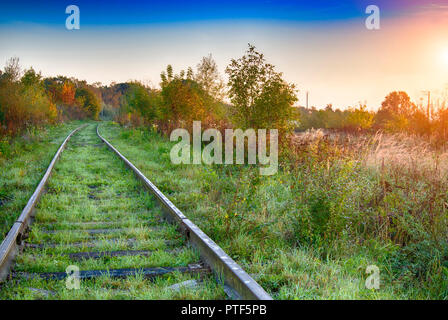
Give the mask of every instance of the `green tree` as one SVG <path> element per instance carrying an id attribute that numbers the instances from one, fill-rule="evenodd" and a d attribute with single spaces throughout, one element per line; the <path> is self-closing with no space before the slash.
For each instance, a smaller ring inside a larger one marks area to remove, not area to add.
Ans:
<path id="1" fill-rule="evenodd" d="M 38 74 L 33 68 L 29 68 L 31 69 L 26 70 L 24 74 L 21 79 L 21 83 L 25 86 L 27 87 L 34 86 L 42 86 L 42 81 L 41 83 L 42 77 L 42 76 L 40 72 Z"/>
<path id="2" fill-rule="evenodd" d="M 360 130 L 363 129 L 363 130 L 368 129 L 372 126 L 374 119 L 374 114 L 366 110 L 366 105 L 361 105 L 357 108 L 349 110 L 347 118 L 347 126 L 352 129 Z"/>
<path id="3" fill-rule="evenodd" d="M 99 100 L 95 94 L 90 90 L 86 87 L 76 88 L 75 98 L 85 111 L 89 117 L 96 120 L 98 117 L 101 108 Z"/>
<path id="4" fill-rule="evenodd" d="M 266 62 L 263 55 L 255 50 L 255 46 L 250 45 L 245 55 L 237 60 L 233 59 L 230 64 L 226 69 L 229 79 L 228 84 L 229 88 L 229 96 L 232 104 L 231 111 L 233 120 L 236 125 L 243 128 L 275 128 L 281 131 L 290 131 L 290 122 L 293 113 L 291 108 L 293 104 L 297 99 L 294 85 L 286 83 L 282 78 L 282 74 L 275 71 L 274 66 Z"/>
<path id="5" fill-rule="evenodd" d="M 172 66 L 170 65 L 168 65 L 166 69 L 166 71 L 162 71 L 161 76 L 161 82 L 160 84 L 162 88 L 168 84 L 174 79 L 173 70 Z"/>
<path id="6" fill-rule="evenodd" d="M 194 78 L 197 83 L 199 83 L 206 92 L 217 101 L 221 101 L 224 97 L 224 91 L 225 85 L 219 74 L 218 68 L 216 63 L 211 54 L 210 53 L 207 57 L 203 57 L 201 61 L 197 66 L 197 70 L 196 74 Z"/>
<path id="7" fill-rule="evenodd" d="M 159 115 L 158 106 L 159 108 L 159 102 L 158 95 L 152 92 L 147 88 L 140 83 L 134 82 L 129 84 L 129 87 L 124 97 L 123 107 L 129 112 L 137 111 L 145 120 L 150 121 L 157 119 Z"/>
<path id="8" fill-rule="evenodd" d="M 19 80 L 22 72 L 21 69 L 19 62 L 19 58 L 17 57 L 11 57 L 7 62 L 5 66 L 4 71 L 2 74 L 2 80 L 7 81 L 15 82 Z"/>

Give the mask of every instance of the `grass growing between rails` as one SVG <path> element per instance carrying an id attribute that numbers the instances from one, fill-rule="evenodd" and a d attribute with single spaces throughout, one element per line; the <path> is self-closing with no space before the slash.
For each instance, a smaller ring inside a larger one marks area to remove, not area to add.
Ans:
<path id="1" fill-rule="evenodd" d="M 132 268 L 175 267 L 183 267 L 199 262 L 200 258 L 197 251 L 187 245 L 184 238 L 174 225 L 162 221 L 160 210 L 142 184 L 115 154 L 108 149 L 96 135 L 96 123 L 91 123 L 72 137 L 56 165 L 47 187 L 47 191 L 42 197 L 38 205 L 30 236 L 26 241 L 28 245 L 23 253 L 17 257 L 13 271 L 29 273 L 64 272 L 69 265 L 76 265 L 80 271 Z M 52 280 L 17 278 L 4 283 L 0 291 L 0 299 L 222 299 L 226 297 L 222 287 L 209 275 L 204 275 L 200 284 L 194 288 L 185 287 L 178 290 L 171 290 L 170 286 L 187 280 L 200 279 L 199 275 L 182 274 L 177 271 L 157 277 L 153 282 L 139 274 L 123 279 L 112 278 L 107 275 L 91 280 L 82 280 L 79 289 L 67 289 L 65 280 Z M 121 250 L 145 250 L 148 254 L 122 255 L 115 256 L 106 254 L 97 258 L 74 259 L 70 254 L 88 252 L 120 251 Z"/>
<path id="2" fill-rule="evenodd" d="M 446 176 L 437 178 L 425 171 L 393 165 L 394 161 L 384 162 L 378 169 L 364 158 L 370 148 L 377 150 L 378 145 L 365 141 L 357 148 L 326 139 L 298 141 L 295 151 L 283 157 L 278 175 L 260 176 L 256 167 L 237 165 L 230 166 L 172 165 L 169 154 L 173 143 L 147 129 L 128 129 L 109 123 L 100 125 L 100 132 L 151 180 L 191 219 L 252 275 L 276 299 L 448 299 L 447 191 Z M 371 264 L 380 267 L 380 290 L 366 288 L 366 268 Z"/>
<path id="3" fill-rule="evenodd" d="M 20 214 L 45 172 L 53 157 L 60 145 L 69 133 L 82 124 L 77 121 L 54 126 L 48 126 L 42 129 L 31 129 L 23 135 L 12 139 L 5 137 L 0 138 L 0 165 L 1 169 L 0 174 L 0 234 L 4 235 L 8 232 L 14 222 Z"/>

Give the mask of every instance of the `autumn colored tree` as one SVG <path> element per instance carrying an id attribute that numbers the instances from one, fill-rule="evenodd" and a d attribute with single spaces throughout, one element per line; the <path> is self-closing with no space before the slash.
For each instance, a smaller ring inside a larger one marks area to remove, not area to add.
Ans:
<path id="1" fill-rule="evenodd" d="M 1 123 L 0 130 L 0 135 L 10 134 L 8 135 L 13 135 L 17 133 L 25 127 L 26 119 L 26 112 L 23 99 L 21 95 L 21 89 L 20 84 L 17 80 L 17 78 L 7 71 L 7 67 L 5 67 L 5 72 L 3 72 L 0 81 L 0 119 Z M 10 60 L 6 66 L 10 66 Z"/>
<path id="2" fill-rule="evenodd" d="M 76 100 L 75 99 L 75 93 L 76 91 L 72 82 L 66 81 L 64 83 L 61 88 L 60 97 L 62 104 L 69 106 L 74 105 Z"/>
<path id="3" fill-rule="evenodd" d="M 430 119 L 428 119 L 427 114 L 423 110 L 417 109 L 416 109 L 412 115 L 412 116 L 409 121 L 409 126 L 408 130 L 412 133 L 419 134 L 417 135 L 422 135 L 431 134 L 432 130 L 432 125 Z"/>
<path id="4" fill-rule="evenodd" d="M 440 110 L 438 112 L 436 116 L 436 131 L 438 135 L 441 140 L 446 140 L 448 137 L 448 109 L 444 104 Z"/>
<path id="5" fill-rule="evenodd" d="M 408 129 L 410 120 L 412 116 L 416 110 L 415 104 L 411 102 L 410 98 L 405 91 L 394 91 L 389 94 L 382 103 L 382 104 L 376 116 L 375 123 L 378 127 L 385 128 L 391 131 L 403 131 Z"/>
<path id="6" fill-rule="evenodd" d="M 33 69 L 26 70 L 23 75 L 17 58 L 13 58 L 8 61 L 0 78 L 0 123 L 1 121 L 0 133 L 13 135 L 30 126 L 38 126 L 45 123 L 53 122 L 57 120 L 57 111 L 55 105 L 51 103 L 43 87 L 40 73 L 36 73 Z"/>
<path id="7" fill-rule="evenodd" d="M 186 79 L 175 79 L 168 83 L 162 88 L 161 95 L 163 103 L 162 108 L 162 119 L 177 122 L 182 121 L 187 122 L 191 122 L 195 120 L 201 121 L 205 120 L 208 115 L 209 108 L 211 101 L 211 99 L 198 83 L 192 80 Z"/>
<path id="8" fill-rule="evenodd" d="M 103 107 L 101 113 L 102 119 L 114 119 L 119 120 L 119 118 L 124 118 L 125 114 L 124 114 L 122 109 L 123 101 L 123 97 L 129 89 L 130 85 L 129 83 L 118 83 L 113 82 L 108 86 L 100 86 L 101 95 L 103 102 Z"/>
<path id="9" fill-rule="evenodd" d="M 160 126 L 162 131 L 169 132 L 175 127 L 183 127 L 190 128 L 195 120 L 203 122 L 203 127 L 216 127 L 217 122 L 222 116 L 222 104 L 215 99 L 205 90 L 203 85 L 199 84 L 196 80 L 192 69 L 188 67 L 187 72 L 182 71 L 175 75 L 172 68 L 169 64 L 166 70 L 161 73 L 161 91 Z"/>

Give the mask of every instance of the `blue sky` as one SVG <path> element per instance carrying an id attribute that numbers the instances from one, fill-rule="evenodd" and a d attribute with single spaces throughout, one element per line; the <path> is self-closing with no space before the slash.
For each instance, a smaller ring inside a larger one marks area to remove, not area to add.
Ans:
<path id="1" fill-rule="evenodd" d="M 213 20 L 246 19 L 255 19 L 289 21 L 318 21 L 322 22 L 363 17 L 367 5 L 374 4 L 383 8 L 386 14 L 392 15 L 405 8 L 409 9 L 425 3 L 443 3 L 444 1 L 390 0 L 378 0 L 372 1 L 360 0 L 356 1 L 338 0 L 315 0 L 311 1 L 285 0 L 253 0 L 245 1 L 231 0 L 209 1 L 204 0 L 190 1 L 131 1 L 102 0 L 96 1 L 19 1 L 3 2 L 0 6 L 1 13 L 0 23 L 28 22 L 59 25 L 63 19 L 61 15 L 67 5 L 74 4 L 81 8 L 83 24 L 90 25 L 127 25 L 178 22 Z"/>
<path id="2" fill-rule="evenodd" d="M 283 72 L 286 80 L 295 83 L 299 90 L 299 103 L 303 104 L 307 90 L 310 94 L 310 104 L 321 108 L 330 103 L 337 107 L 346 108 L 365 101 L 370 109 L 376 109 L 387 94 L 394 90 L 406 90 L 417 103 L 422 90 L 441 90 L 448 81 L 448 63 L 443 62 L 448 53 L 448 0 L 427 1 L 415 0 L 323 1 L 230 1 L 69 1 L 22 1 L 0 2 L 0 67 L 9 57 L 18 56 L 24 69 L 32 66 L 45 76 L 66 75 L 93 82 L 99 81 L 106 84 L 116 81 L 140 80 L 158 86 L 160 73 L 169 63 L 178 71 L 197 64 L 203 56 L 211 53 L 217 62 L 223 77 L 225 68 L 232 58 L 237 58 L 244 54 L 248 43 L 254 44 L 279 71 Z M 370 31 L 365 28 L 366 8 L 370 4 L 376 4 L 381 9 L 381 30 Z M 73 3 L 80 8 L 81 29 L 68 31 L 65 27 L 65 8 Z"/>

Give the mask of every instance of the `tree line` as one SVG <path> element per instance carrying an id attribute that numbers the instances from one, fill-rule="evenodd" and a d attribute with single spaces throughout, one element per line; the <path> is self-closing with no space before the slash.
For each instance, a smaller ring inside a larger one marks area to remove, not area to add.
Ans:
<path id="1" fill-rule="evenodd" d="M 445 104 L 430 115 L 413 103 L 404 91 L 395 91 L 387 95 L 377 112 L 368 111 L 365 105 L 341 111 L 329 105 L 324 109 L 293 107 L 297 100 L 297 91 L 294 85 L 285 81 L 282 73 L 277 71 L 254 46 L 250 45 L 243 56 L 230 62 L 225 71 L 228 79 L 225 83 L 212 56 L 205 56 L 197 65 L 175 73 L 171 64 L 161 73 L 159 87 L 151 87 L 138 81 L 115 83 L 105 86 L 98 83 L 92 84 L 73 78 L 62 76 L 44 78 L 32 68 L 22 71 L 17 58 L 11 58 L 0 73 L 0 135 L 14 135 L 29 127 L 75 119 L 106 119 L 118 121 L 121 125 L 152 126 L 162 133 L 168 134 L 175 128 L 191 129 L 193 120 L 201 121 L 204 129 L 211 127 L 220 129 L 231 128 L 278 129 L 281 135 L 311 128 L 321 128 L 357 131 L 369 130 L 402 131 L 424 135 L 438 134 L 446 139 L 448 123 L 448 109 Z"/>
<path id="2" fill-rule="evenodd" d="M 266 62 L 264 55 L 256 50 L 255 46 L 249 45 L 245 55 L 238 59 L 232 59 L 225 71 L 229 79 L 226 84 L 218 71 L 217 65 L 211 55 L 202 58 L 194 70 L 190 67 L 175 74 L 172 66 L 168 65 L 160 76 L 160 88 L 149 88 L 138 82 L 133 82 L 126 84 L 125 89 L 123 84 L 115 85 L 118 92 L 124 88 L 124 93 L 120 100 L 116 99 L 111 103 L 119 104 L 117 118 L 121 124 L 141 125 L 146 124 L 154 126 L 163 133 L 170 133 L 172 129 L 182 127 L 190 130 L 193 120 L 201 121 L 204 129 L 211 127 L 219 129 L 236 127 L 244 129 L 275 128 L 282 132 L 291 131 L 294 117 L 292 106 L 297 99 L 294 85 L 283 80 L 282 73 L 276 72 L 274 66 Z"/>
<path id="3" fill-rule="evenodd" d="M 0 136 L 13 136 L 30 127 L 76 119 L 97 119 L 101 108 L 100 92 L 93 86 L 73 78 L 68 78 L 63 76 L 43 78 L 40 72 L 36 72 L 32 67 L 22 71 L 18 58 L 11 58 L 6 64 L 4 70 L 0 72 Z"/>
<path id="4" fill-rule="evenodd" d="M 298 107 L 297 111 L 300 122 L 296 129 L 300 130 L 305 130 L 313 128 L 335 129 L 349 131 L 375 131 L 382 130 L 386 132 L 402 132 L 424 136 L 431 136 L 443 141 L 448 138 L 448 105 L 446 101 L 442 101 L 438 109 L 430 112 L 428 106 L 417 106 L 404 91 L 393 91 L 386 96 L 377 112 L 368 111 L 365 105 L 360 105 L 355 108 L 349 108 L 346 110 L 334 109 L 332 105 L 328 105 L 323 109 L 319 110 L 313 107 L 312 108 Z"/>

